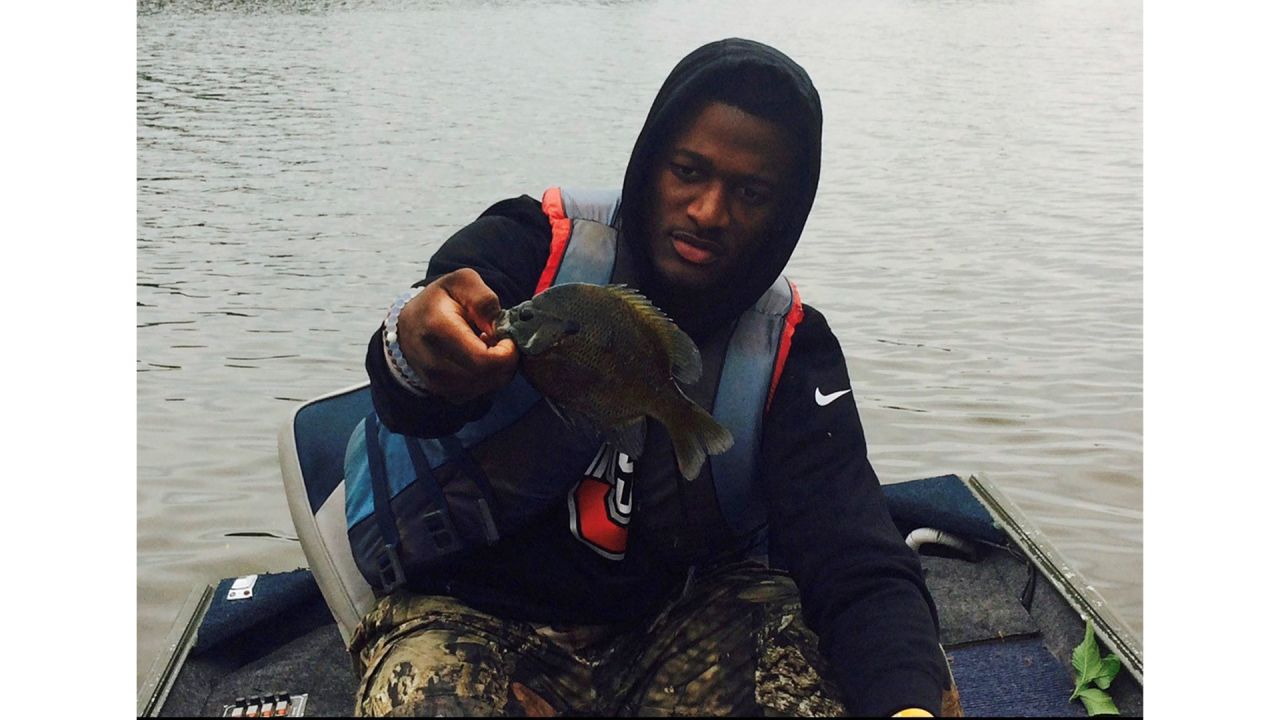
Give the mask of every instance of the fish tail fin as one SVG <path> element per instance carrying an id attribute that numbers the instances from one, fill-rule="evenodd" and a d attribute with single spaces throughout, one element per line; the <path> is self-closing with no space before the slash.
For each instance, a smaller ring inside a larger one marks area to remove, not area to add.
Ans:
<path id="1" fill-rule="evenodd" d="M 671 438 L 682 477 L 690 481 L 697 477 L 708 455 L 720 454 L 728 450 L 734 442 L 732 434 L 701 407 L 690 401 L 684 401 L 663 420 Z"/>

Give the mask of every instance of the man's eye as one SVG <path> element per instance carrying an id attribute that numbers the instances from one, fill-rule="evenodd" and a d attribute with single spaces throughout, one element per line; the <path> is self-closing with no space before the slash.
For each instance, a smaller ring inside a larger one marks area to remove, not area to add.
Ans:
<path id="1" fill-rule="evenodd" d="M 690 181 L 698 178 L 700 174 L 698 170 L 690 166 L 684 165 L 677 163 L 671 163 L 671 172 L 678 178 L 682 180 Z"/>
<path id="2" fill-rule="evenodd" d="M 765 203 L 769 198 L 767 191 L 760 190 L 749 186 L 743 186 L 739 188 L 739 194 L 744 200 L 750 204 L 757 205 Z"/>

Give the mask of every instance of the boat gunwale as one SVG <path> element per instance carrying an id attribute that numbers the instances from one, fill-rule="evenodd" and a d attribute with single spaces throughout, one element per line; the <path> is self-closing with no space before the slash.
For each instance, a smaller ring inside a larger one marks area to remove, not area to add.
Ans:
<path id="1" fill-rule="evenodd" d="M 1143 681 L 1143 648 L 1137 635 L 1114 611 L 1103 597 L 1093 587 L 1081 584 L 1083 576 L 1069 564 L 1061 553 L 1017 504 L 982 473 L 972 473 L 964 483 L 1005 533 L 1075 612 L 1079 614 L 1082 621 L 1092 621 L 1095 633 L 1101 642 L 1114 651 L 1121 663 L 1140 686 Z"/>
<path id="2" fill-rule="evenodd" d="M 178 677 L 197 638 L 199 629 L 212 603 L 217 584 L 207 584 L 193 588 L 176 616 L 173 624 L 167 634 L 163 648 L 156 657 L 138 692 L 137 701 L 137 717 L 157 717 Z"/>

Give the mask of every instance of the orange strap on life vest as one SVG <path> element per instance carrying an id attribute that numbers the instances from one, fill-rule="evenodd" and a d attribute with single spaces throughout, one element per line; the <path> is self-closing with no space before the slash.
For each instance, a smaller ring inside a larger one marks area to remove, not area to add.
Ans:
<path id="1" fill-rule="evenodd" d="M 542 210 L 550 221 L 552 232 L 550 255 L 537 284 L 534 294 L 541 293 L 552 285 L 563 259 L 569 242 L 572 226 L 571 220 L 566 216 L 560 188 L 554 186 L 545 192 L 542 199 Z"/>
<path id="2" fill-rule="evenodd" d="M 798 289 L 794 282 L 788 281 L 790 286 L 792 299 L 791 307 L 785 319 L 766 402 L 765 408 L 766 414 L 770 407 L 790 350 L 792 338 L 796 327 L 803 319 L 803 307 Z"/>

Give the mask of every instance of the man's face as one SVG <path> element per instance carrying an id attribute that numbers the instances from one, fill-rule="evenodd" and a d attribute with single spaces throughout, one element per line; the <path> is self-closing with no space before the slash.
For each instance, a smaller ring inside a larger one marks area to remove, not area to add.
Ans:
<path id="1" fill-rule="evenodd" d="M 778 125 L 721 102 L 711 102 L 698 112 L 661 155 L 650 179 L 654 184 L 650 214 L 650 251 L 655 267 L 667 283 L 680 289 L 695 290 L 713 287 L 739 275 L 769 237 L 780 214 L 786 192 L 783 183 L 790 175 L 796 145 Z"/>

